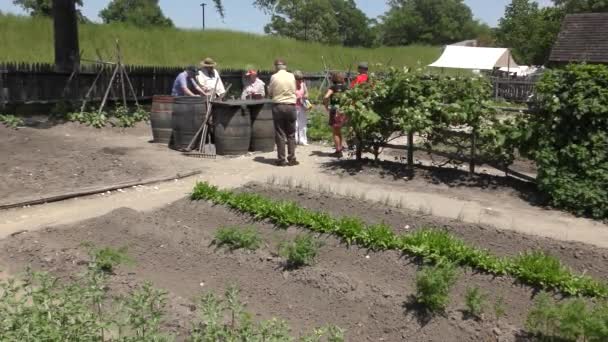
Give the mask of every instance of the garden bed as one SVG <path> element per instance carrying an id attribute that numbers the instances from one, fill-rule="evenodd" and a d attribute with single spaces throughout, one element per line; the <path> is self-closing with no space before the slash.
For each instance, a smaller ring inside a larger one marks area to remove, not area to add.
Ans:
<path id="1" fill-rule="evenodd" d="M 19 234 L 0 242 L 0 260 L 5 269 L 15 274 L 30 265 L 66 278 L 82 270 L 89 259 L 83 242 L 87 241 L 98 247 L 128 247 L 128 253 L 135 261 L 134 266 L 121 266 L 111 278 L 110 290 L 126 291 L 147 280 L 169 292 L 167 329 L 184 335 L 197 312 L 193 306 L 196 297 L 207 290 L 221 294 L 228 285 L 235 284 L 241 289 L 241 297 L 256 319 L 279 317 L 287 320 L 296 334 L 329 324 L 334 324 L 346 330 L 347 341 L 494 341 L 525 340 L 526 336 L 522 331 L 528 310 L 532 304 L 535 289 L 520 284 L 509 277 L 494 277 L 460 267 L 458 281 L 451 291 L 451 301 L 445 314 L 430 318 L 423 315 L 421 309 L 411 297 L 415 292 L 415 277 L 420 261 L 395 251 L 372 252 L 352 246 L 348 247 L 331 236 L 318 237 L 324 243 L 313 266 L 296 269 L 284 269 L 284 258 L 277 256 L 277 246 L 283 241 L 304 232 L 299 228 L 278 229 L 267 223 L 251 221 L 250 217 L 208 202 L 184 199 L 148 214 L 126 209 L 120 209 L 104 216 L 73 225 L 49 228 L 39 232 Z M 370 223 L 387 222 L 397 231 L 412 230 L 425 225 L 444 227 L 474 245 L 488 248 L 496 254 L 507 255 L 530 249 L 541 249 L 553 252 L 578 272 L 588 269 L 593 276 L 605 277 L 608 272 L 602 265 L 608 252 L 578 244 L 562 243 L 427 217 L 413 213 L 406 213 L 366 202 L 291 189 L 282 189 L 252 184 L 239 190 L 258 193 L 270 198 L 295 200 L 304 207 L 323 210 L 336 215 L 355 215 Z M 212 244 L 216 230 L 223 226 L 241 226 L 252 225 L 263 237 L 262 247 L 254 252 L 235 251 L 229 252 Z M 465 313 L 464 295 L 467 289 L 476 286 L 488 295 L 486 312 L 482 321 L 469 317 Z M 501 298 L 505 313 L 498 320 L 492 308 Z"/>

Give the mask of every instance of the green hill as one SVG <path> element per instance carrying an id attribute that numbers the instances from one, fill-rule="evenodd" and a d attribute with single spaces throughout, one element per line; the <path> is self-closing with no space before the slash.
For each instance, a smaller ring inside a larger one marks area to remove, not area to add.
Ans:
<path id="1" fill-rule="evenodd" d="M 329 68 L 344 69 L 353 62 L 363 60 L 373 63 L 390 64 L 394 66 L 412 66 L 429 63 L 439 56 L 440 48 L 425 46 L 387 47 L 371 49 L 328 46 L 275 37 L 222 30 L 210 30 L 206 31 L 171 29 L 143 29 L 121 25 L 82 24 L 79 29 L 80 48 L 83 52 L 83 58 L 96 59 L 96 51 L 99 50 L 104 58 L 109 58 L 113 55 L 115 39 L 119 40 L 125 63 L 136 65 L 152 65 L 171 66 L 193 64 L 207 56 L 213 57 L 219 64 L 219 68 L 231 68 L 242 69 L 249 66 L 261 69 L 270 69 L 275 58 L 280 57 L 285 58 L 291 67 L 307 71 L 323 71 L 322 55 Z M 52 23 L 51 19 L 0 15 L 0 62 L 52 62 L 54 57 L 52 31 Z"/>

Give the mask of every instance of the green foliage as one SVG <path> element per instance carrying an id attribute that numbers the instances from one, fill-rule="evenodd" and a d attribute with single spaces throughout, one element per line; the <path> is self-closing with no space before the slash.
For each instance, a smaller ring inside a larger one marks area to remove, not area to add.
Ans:
<path id="1" fill-rule="evenodd" d="M 503 18 L 500 19 L 499 26 L 496 32 L 497 41 L 498 45 L 503 46 L 511 47 L 517 63 L 524 64 L 542 65 L 547 61 L 552 47 L 558 34 L 563 16 L 563 13 L 557 9 L 552 7 L 540 8 L 536 1 L 526 0 L 514 0 L 507 7 Z"/>
<path id="2" fill-rule="evenodd" d="M 250 227 L 243 228 L 241 227 L 224 227 L 218 229 L 215 235 L 214 244 L 220 247 L 227 246 L 232 250 L 242 249 L 255 250 L 260 247 L 262 240 L 258 232 L 254 229 Z"/>
<path id="3" fill-rule="evenodd" d="M 557 303 L 546 293 L 541 293 L 537 298 L 534 306 L 529 312 L 526 323 L 526 329 L 535 335 L 542 341 L 606 341 L 608 338 L 608 304 L 604 303 L 597 304 L 591 308 L 586 302 L 581 299 L 572 299 Z"/>
<path id="4" fill-rule="evenodd" d="M 13 4 L 22 8 L 26 12 L 35 17 L 40 16 L 52 17 L 52 0 L 13 0 Z M 81 21 L 87 21 L 85 17 L 82 14 L 80 10 L 76 10 Z M 75 4 L 80 7 L 84 6 L 82 0 L 75 0 Z"/>
<path id="5" fill-rule="evenodd" d="M 126 247 L 122 247 L 118 249 L 116 249 L 109 247 L 105 247 L 100 249 L 95 249 L 91 248 L 90 252 L 91 260 L 89 267 L 95 270 L 108 273 L 112 273 L 116 266 L 123 264 L 132 264 L 133 260 L 128 256 Z"/>
<path id="6" fill-rule="evenodd" d="M 99 14 L 100 18 L 106 23 L 120 22 L 123 23 L 132 24 L 139 27 L 147 27 L 151 26 L 158 27 L 173 27 L 173 23 L 169 18 L 165 17 L 159 5 L 158 0 L 112 0 L 105 9 L 102 10 Z"/>
<path id="7" fill-rule="evenodd" d="M 285 58 L 290 68 L 297 69 L 307 72 L 318 72 L 324 70 L 323 56 L 328 68 L 337 69 L 348 68 L 343 64 L 361 60 L 371 63 L 385 63 L 390 60 L 392 65 L 399 66 L 422 64 L 429 64 L 441 54 L 440 48 L 431 46 L 380 47 L 372 49 L 364 48 L 349 48 L 342 46 L 331 46 L 310 42 L 303 42 L 288 38 L 222 30 L 191 30 L 155 27 L 139 28 L 135 26 L 119 23 L 105 25 L 95 24 L 79 24 L 80 47 L 83 52 L 82 59 L 97 60 L 96 51 L 100 51 L 104 59 L 114 58 L 116 39 L 120 41 L 123 62 L 132 65 L 182 66 L 195 64 L 202 58 L 200 47 L 203 46 L 219 64 L 220 69 L 242 69 L 250 63 L 260 70 L 273 70 L 272 61 L 279 56 Z M 53 30 L 50 18 L 32 18 L 7 15 L 0 17 L 0 45 L 2 49 L 0 56 L 0 62 L 12 62 L 16 61 L 46 63 L 54 63 Z M 256 51 L 252 54 L 243 54 L 242 51 Z"/>
<path id="8" fill-rule="evenodd" d="M 245 305 L 239 299 L 239 290 L 235 287 L 229 287 L 222 298 L 210 293 L 203 295 L 200 301 L 200 319 L 195 323 L 188 341 L 193 342 L 215 342 L 232 341 L 273 342 L 294 341 L 290 333 L 290 329 L 285 321 L 274 318 L 270 320 L 254 323 L 251 318 L 253 315 L 245 310 Z M 306 342 L 319 342 L 323 341 L 332 342 L 344 342 L 344 331 L 332 325 L 315 330 L 311 335 L 302 337 L 299 341 Z"/>
<path id="9" fill-rule="evenodd" d="M 331 128 L 328 124 L 328 114 L 322 111 L 317 109 L 312 109 L 308 114 L 308 128 L 307 132 L 308 138 L 312 141 L 323 141 L 327 142 L 332 141 L 332 133 Z"/>
<path id="10" fill-rule="evenodd" d="M 299 267 L 312 265 L 315 261 L 319 249 L 323 244 L 310 235 L 297 235 L 294 240 L 283 242 L 280 247 L 280 254 L 287 259 L 287 262 L 290 267 Z"/>
<path id="11" fill-rule="evenodd" d="M 309 229 L 315 233 L 333 234 L 348 244 L 356 244 L 375 251 L 397 250 L 438 263 L 452 263 L 475 268 L 482 271 L 497 275 L 510 275 L 523 282 L 544 289 L 554 289 L 569 295 L 582 295 L 594 297 L 608 297 L 608 285 L 587 276 L 574 274 L 557 260 L 538 252 L 528 253 L 515 258 L 501 258 L 493 255 L 486 251 L 469 246 L 461 240 L 442 230 L 432 229 L 419 229 L 412 233 L 401 235 L 394 234 L 385 224 L 368 226 L 360 219 L 353 217 L 334 218 L 325 213 L 302 208 L 292 202 L 275 201 L 256 194 L 238 193 L 222 190 L 203 182 L 198 182 L 191 195 L 191 200 L 208 200 L 218 204 L 222 204 L 251 215 L 258 220 L 268 219 L 281 226 L 295 225 Z"/>
<path id="12" fill-rule="evenodd" d="M 495 302 L 494 301 L 493 308 L 494 314 L 497 321 L 502 317 L 505 315 L 505 311 L 506 311 L 505 307 L 504 298 L 500 295 Z"/>
<path id="13" fill-rule="evenodd" d="M 380 41 L 387 45 L 406 45 L 415 43 L 432 44 L 447 44 L 474 38 L 481 32 L 487 32 L 487 28 L 474 20 L 471 9 L 461 0 L 389 0 L 390 10 L 384 15 L 380 29 Z"/>
<path id="14" fill-rule="evenodd" d="M 433 313 L 444 312 L 447 307 L 450 298 L 449 293 L 451 288 L 455 283 L 457 279 L 457 270 L 455 265 L 450 263 L 441 263 L 431 266 L 425 266 L 416 274 L 416 298 L 417 302 L 425 306 L 426 309 Z"/>
<path id="15" fill-rule="evenodd" d="M 477 286 L 472 288 L 467 288 L 465 296 L 465 300 L 466 308 L 467 312 L 474 317 L 481 318 L 485 310 L 486 304 L 487 295 L 482 292 Z"/>
<path id="16" fill-rule="evenodd" d="M 522 126 L 521 150 L 535 160 L 539 169 L 537 179 L 539 188 L 550 196 L 553 205 L 579 214 L 599 219 L 608 218 L 608 66 L 596 65 L 570 65 L 564 69 L 547 71 L 537 84 L 534 102 L 534 114 L 522 119 Z"/>
<path id="17" fill-rule="evenodd" d="M 0 114 L 0 123 L 4 124 L 5 126 L 9 128 L 16 129 L 21 126 L 25 125 L 25 123 L 23 119 L 14 115 L 4 114 Z"/>
<path id="18" fill-rule="evenodd" d="M 127 128 L 134 127 L 139 122 L 149 120 L 149 113 L 141 107 L 137 107 L 134 111 L 130 111 L 130 109 L 123 106 L 117 106 L 112 112 L 108 113 L 104 111 L 100 113 L 96 111 L 91 112 L 87 111 L 79 112 L 71 112 L 66 115 L 67 120 L 80 123 L 89 126 L 96 128 L 101 128 L 105 127 L 109 124 L 116 127 Z"/>
<path id="19" fill-rule="evenodd" d="M 265 33 L 288 37 L 301 40 L 348 46 L 362 46 L 369 47 L 374 41 L 370 27 L 370 21 L 365 14 L 359 9 L 354 1 L 343 0 L 255 0 L 254 5 L 271 15 L 271 22 L 265 26 Z"/>

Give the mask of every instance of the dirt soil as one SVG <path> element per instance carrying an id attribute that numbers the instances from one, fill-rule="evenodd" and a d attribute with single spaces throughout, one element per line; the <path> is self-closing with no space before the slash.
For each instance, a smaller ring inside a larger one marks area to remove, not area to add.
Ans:
<path id="1" fill-rule="evenodd" d="M 452 300 L 446 314 L 429 319 L 413 301 L 415 275 L 419 265 L 418 261 L 393 252 L 374 253 L 356 248 L 348 248 L 335 239 L 328 237 L 318 237 L 324 241 L 316 265 L 296 270 L 284 269 L 284 260 L 277 256 L 277 247 L 280 242 L 301 233 L 297 228 L 279 230 L 266 223 L 255 222 L 224 207 L 183 199 L 161 209 L 144 213 L 128 209 L 119 209 L 109 214 L 75 224 L 19 234 L 0 241 L 0 264 L 10 266 L 5 271 L 14 275 L 28 265 L 66 277 L 81 270 L 88 259 L 82 242 L 87 241 L 97 246 L 128 247 L 129 255 L 135 259 L 135 266 L 123 266 L 112 278 L 111 288 L 122 292 L 147 280 L 169 292 L 167 327 L 183 337 L 196 313 L 195 299 L 201 292 L 212 291 L 220 294 L 229 284 L 236 284 L 242 291 L 242 298 L 258 319 L 276 317 L 287 319 L 296 334 L 327 324 L 335 324 L 347 330 L 347 341 L 525 341 L 528 337 L 521 331 L 535 291 L 506 277 L 494 277 L 463 270 L 452 292 Z M 276 198 L 293 199 L 307 207 L 327 210 L 335 214 L 354 214 L 370 221 L 384 220 L 400 231 L 407 223 L 414 229 L 425 224 L 443 224 L 435 219 L 382 209 L 372 204 L 307 192 L 250 185 L 240 191 L 253 191 Z M 589 264 L 598 264 L 599 256 L 606 257 L 606 252 L 581 245 L 559 244 L 546 240 L 508 234 L 495 230 L 473 226 L 452 224 L 447 227 L 464 238 L 503 254 L 511 254 L 510 248 L 521 250 L 528 248 L 554 249 L 578 270 Z M 212 245 L 214 233 L 218 227 L 253 225 L 263 236 L 266 245 L 256 252 L 227 252 Z M 478 285 L 488 296 L 488 307 L 484 319 L 477 320 L 463 313 L 465 289 Z M 506 316 L 496 319 L 491 308 L 502 297 Z M 604 277 L 608 270 L 597 267 L 589 271 Z"/>
<path id="2" fill-rule="evenodd" d="M 0 125 L 0 191 L 3 195 L 0 204 L 6 204 L 96 187 L 141 180 L 149 178 L 168 177 L 200 167 L 197 162 L 180 156 L 161 145 L 148 143 L 151 138 L 150 127 L 145 123 L 131 129 L 108 128 L 100 130 L 73 123 L 67 123 L 58 126 L 48 127 L 29 127 L 16 130 Z M 158 163 L 159 158 L 170 162 Z"/>

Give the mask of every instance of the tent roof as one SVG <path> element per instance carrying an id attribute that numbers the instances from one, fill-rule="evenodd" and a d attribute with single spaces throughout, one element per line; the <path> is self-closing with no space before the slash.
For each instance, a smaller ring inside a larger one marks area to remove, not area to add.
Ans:
<path id="1" fill-rule="evenodd" d="M 433 67 L 466 69 L 481 70 L 491 70 L 497 67 L 509 67 L 514 68 L 518 67 L 513 58 L 509 50 L 505 48 L 489 48 L 481 47 L 451 46 L 451 45 L 446 47 L 439 59 L 429 66 Z"/>

